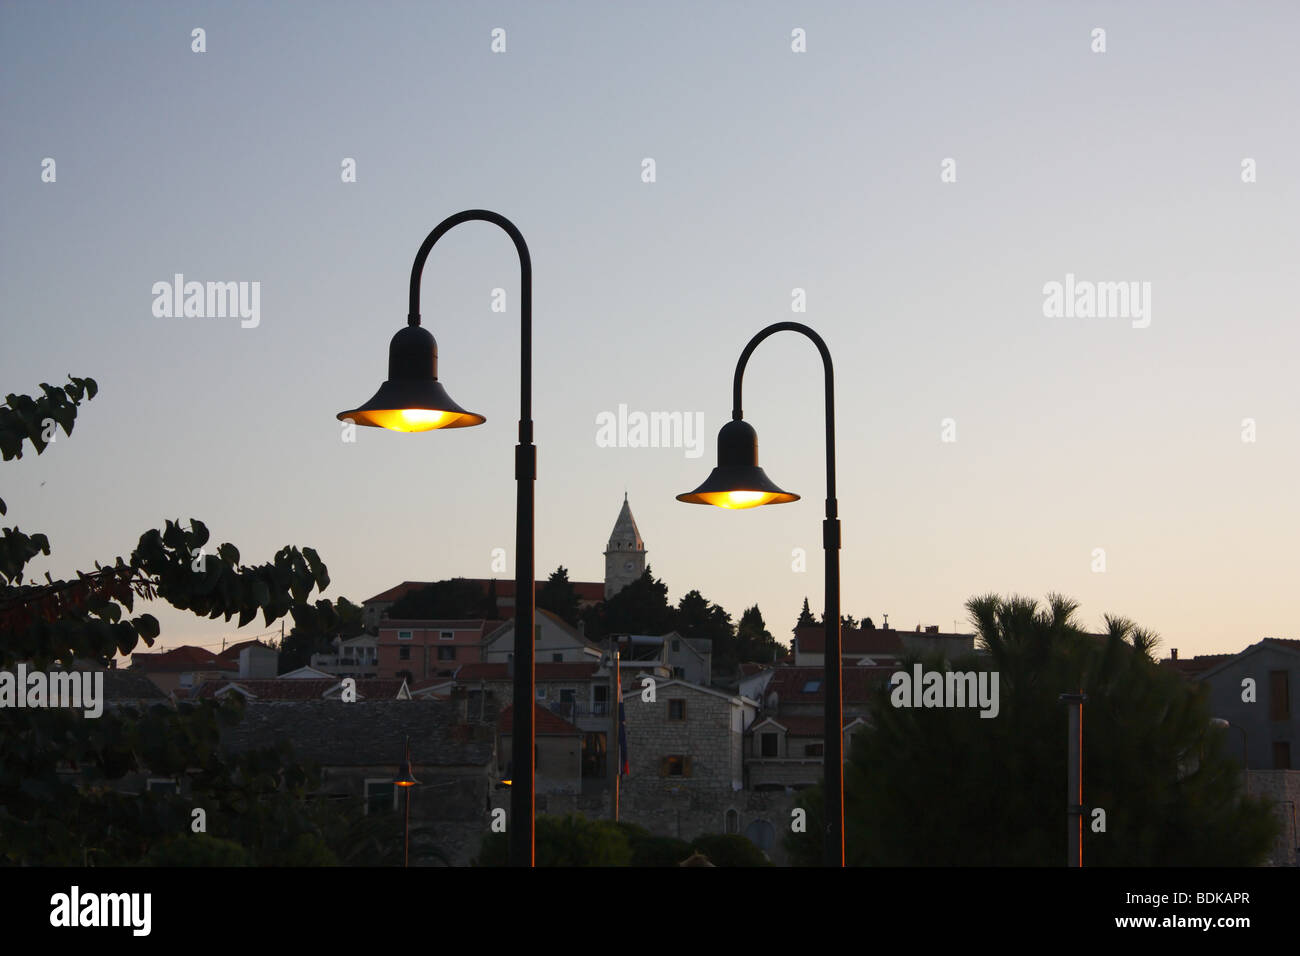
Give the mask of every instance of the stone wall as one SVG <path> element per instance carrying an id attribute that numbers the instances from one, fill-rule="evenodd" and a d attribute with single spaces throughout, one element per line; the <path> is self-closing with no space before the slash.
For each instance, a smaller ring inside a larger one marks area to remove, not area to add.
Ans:
<path id="1" fill-rule="evenodd" d="M 737 777 L 739 735 L 732 732 L 732 705 L 729 698 L 680 684 L 661 686 L 654 702 L 644 702 L 639 693 L 626 694 L 624 700 L 632 773 L 639 779 L 661 779 L 665 784 L 689 789 L 728 788 Z M 690 758 L 689 776 L 660 777 L 664 757 L 676 755 Z M 685 720 L 669 720 L 672 700 L 685 700 Z"/>
<path id="2" fill-rule="evenodd" d="M 1297 853 L 1300 837 L 1296 832 L 1297 805 L 1300 801 L 1300 770 L 1249 770 L 1246 775 L 1246 790 L 1252 796 L 1265 796 L 1272 800 L 1281 826 L 1281 830 L 1266 865 L 1275 866 L 1300 866 L 1300 857 Z"/>
<path id="3" fill-rule="evenodd" d="M 736 810 L 736 831 L 760 845 L 775 865 L 788 865 L 784 838 L 791 828 L 792 811 L 799 794 L 783 792 L 758 792 L 711 787 L 673 788 L 663 786 L 658 778 L 647 780 L 628 776 L 620 785 L 620 820 L 642 826 L 653 834 L 690 841 L 702 835 L 726 833 L 728 810 Z M 608 792 L 581 795 L 537 795 L 537 814 L 560 816 L 577 813 L 589 819 L 612 819 L 612 795 Z M 492 805 L 509 810 L 509 790 L 493 792 Z M 806 834 L 808 839 L 820 839 L 816 834 Z M 770 842 L 760 834 L 771 834 Z"/>

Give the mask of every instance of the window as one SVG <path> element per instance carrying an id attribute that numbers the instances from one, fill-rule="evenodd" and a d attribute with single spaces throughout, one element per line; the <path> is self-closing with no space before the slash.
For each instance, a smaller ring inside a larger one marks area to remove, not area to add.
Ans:
<path id="1" fill-rule="evenodd" d="M 409 631 L 398 631 L 398 640 L 412 640 L 412 632 L 408 630 Z"/>
<path id="2" fill-rule="evenodd" d="M 535 642 L 539 642 L 541 639 L 541 633 L 542 629 L 540 624 L 535 624 Z"/>
<path id="3" fill-rule="evenodd" d="M 680 639 L 673 639 L 671 643 L 671 647 L 672 651 L 676 653 L 680 651 Z"/>
<path id="4" fill-rule="evenodd" d="M 593 702 L 592 713 L 596 716 L 604 715 L 609 713 L 609 705 L 610 687 L 597 685 L 593 689 Z"/>
<path id="5" fill-rule="evenodd" d="M 670 755 L 661 758 L 660 775 L 667 777 L 685 777 L 691 775 L 691 757 L 682 755 Z"/>
<path id="6" fill-rule="evenodd" d="M 152 793 L 167 794 L 174 794 L 178 792 L 178 785 L 176 780 L 169 778 L 149 778 L 146 785 L 147 791 Z"/>
<path id="7" fill-rule="evenodd" d="M 563 662 L 563 653 L 557 652 L 552 654 L 552 662 L 558 663 Z"/>
<path id="8" fill-rule="evenodd" d="M 405 661 L 410 660 L 411 656 L 409 647 L 401 647 L 399 650 L 399 660 Z"/>
<path id="9" fill-rule="evenodd" d="M 1269 698 L 1269 720 L 1288 720 L 1290 716 L 1289 685 L 1289 672 L 1284 670 L 1270 671 L 1269 678 L 1270 693 Z"/>
<path id="10" fill-rule="evenodd" d="M 1287 741 L 1274 741 L 1272 746 L 1273 754 L 1273 769 L 1288 770 L 1292 768 L 1290 750 L 1290 743 Z"/>
<path id="11" fill-rule="evenodd" d="M 536 689 L 536 697 L 538 701 L 545 701 L 547 698 L 547 689 L 543 686 L 538 686 Z"/>
<path id="12" fill-rule="evenodd" d="M 560 702 L 570 704 L 576 703 L 576 690 L 572 688 L 565 688 L 560 690 L 559 695 Z"/>
<path id="13" fill-rule="evenodd" d="M 365 784 L 365 805 L 367 814 L 376 813 L 393 812 L 396 808 L 396 789 L 391 779 L 385 778 L 381 779 L 366 779 Z"/>
<path id="14" fill-rule="evenodd" d="M 685 671 L 683 667 L 677 666 L 672 667 L 672 677 L 675 679 L 685 679 Z"/>
<path id="15" fill-rule="evenodd" d="M 724 832 L 727 834 L 735 834 L 739 833 L 739 813 L 734 809 L 727 809 L 724 820 Z"/>
<path id="16" fill-rule="evenodd" d="M 454 640 L 455 635 L 453 631 L 441 631 L 439 637 L 440 640 Z"/>
<path id="17" fill-rule="evenodd" d="M 779 746 L 778 734 L 774 733 L 763 733 L 761 736 L 761 755 L 764 757 L 777 757 Z"/>
<path id="18" fill-rule="evenodd" d="M 668 720 L 673 721 L 684 721 L 686 718 L 686 701 L 683 699 L 670 699 L 669 702 Z"/>
<path id="19" fill-rule="evenodd" d="M 453 645 L 452 647 L 437 647 L 437 659 L 441 661 L 454 661 L 456 658 L 456 649 Z M 404 647 L 403 650 L 410 650 Z"/>
<path id="20" fill-rule="evenodd" d="M 804 755 L 807 757 L 820 757 L 824 756 L 824 743 L 811 743 L 804 746 Z"/>
<path id="21" fill-rule="evenodd" d="M 806 694 L 817 693 L 820 689 L 822 681 L 818 680 L 812 680 L 805 683 L 802 692 Z"/>

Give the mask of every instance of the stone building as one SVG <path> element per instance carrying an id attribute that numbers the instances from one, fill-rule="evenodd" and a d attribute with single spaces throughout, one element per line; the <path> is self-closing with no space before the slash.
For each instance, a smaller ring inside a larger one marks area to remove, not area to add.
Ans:
<path id="1" fill-rule="evenodd" d="M 643 686 L 625 686 L 624 695 L 629 756 L 638 763 L 641 777 L 652 781 L 657 777 L 663 789 L 729 788 L 736 791 L 743 787 L 743 743 L 745 731 L 758 711 L 757 702 L 679 680 L 656 681 L 654 701 L 645 701 Z"/>
<path id="2" fill-rule="evenodd" d="M 239 723 L 222 731 L 222 746 L 234 752 L 262 748 L 284 740 L 292 746 L 295 756 L 322 767 L 322 785 L 317 797 L 345 800 L 359 814 L 402 812 L 402 788 L 394 786 L 409 737 L 414 777 L 420 782 L 409 790 L 411 823 L 429 828 L 428 843 L 445 856 L 451 865 L 470 865 L 490 824 L 489 807 L 495 784 L 495 711 L 484 722 L 468 718 L 464 699 L 445 702 L 426 700 L 375 700 L 350 703 L 320 700 L 284 702 L 249 701 Z M 428 860 L 419 843 L 412 841 L 412 862 Z"/>

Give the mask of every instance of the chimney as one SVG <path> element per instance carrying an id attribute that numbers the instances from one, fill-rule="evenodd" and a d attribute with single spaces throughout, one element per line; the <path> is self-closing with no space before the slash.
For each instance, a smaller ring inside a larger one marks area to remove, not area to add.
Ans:
<path id="1" fill-rule="evenodd" d="M 883 615 L 883 630 L 889 630 L 888 621 L 888 615 L 887 613 Z"/>
<path id="2" fill-rule="evenodd" d="M 932 626 L 927 626 L 925 630 L 927 634 L 939 634 L 939 628 L 936 624 Z"/>
<path id="3" fill-rule="evenodd" d="M 1171 648 L 1171 660 L 1176 661 L 1178 660 L 1178 648 Z"/>

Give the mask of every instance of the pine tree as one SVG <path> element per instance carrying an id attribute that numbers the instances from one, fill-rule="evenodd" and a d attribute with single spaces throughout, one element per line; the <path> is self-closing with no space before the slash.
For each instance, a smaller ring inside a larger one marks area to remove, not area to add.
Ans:
<path id="1" fill-rule="evenodd" d="M 820 623 L 816 617 L 812 614 L 807 597 L 805 597 L 802 608 L 795 626 L 795 630 L 802 627 L 812 626 L 816 626 Z"/>

